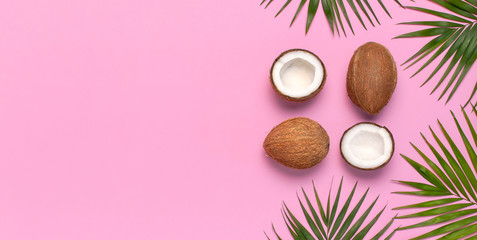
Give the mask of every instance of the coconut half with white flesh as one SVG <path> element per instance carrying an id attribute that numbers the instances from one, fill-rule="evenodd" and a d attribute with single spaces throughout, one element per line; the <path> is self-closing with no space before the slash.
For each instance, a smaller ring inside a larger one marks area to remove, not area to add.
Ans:
<path id="1" fill-rule="evenodd" d="M 317 95 L 324 86 L 326 78 L 326 71 L 324 65 L 318 56 L 308 50 L 300 49 L 291 49 L 280 54 L 273 63 L 270 73 L 270 77 L 273 88 L 278 94 L 287 100 L 300 102 L 307 100 Z"/>
<path id="2" fill-rule="evenodd" d="M 394 140 L 390 131 L 385 127 L 369 122 L 363 122 L 355 125 L 345 131 L 341 139 L 340 148 L 342 157 L 351 165 L 354 167 L 365 170 L 370 170 L 382 167 L 390 161 L 394 152 Z"/>

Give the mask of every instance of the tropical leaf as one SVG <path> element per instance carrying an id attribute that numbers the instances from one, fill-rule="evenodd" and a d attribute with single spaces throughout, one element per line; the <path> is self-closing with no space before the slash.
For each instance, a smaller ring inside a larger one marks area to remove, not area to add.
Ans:
<path id="1" fill-rule="evenodd" d="M 438 78 L 437 73 L 442 70 L 443 72 L 430 94 L 435 92 L 439 88 L 443 88 L 439 97 L 439 101 L 447 94 L 446 103 L 449 102 L 464 79 L 477 58 L 477 51 L 473 50 L 477 48 L 477 1 L 473 0 L 428 0 L 435 3 L 443 9 L 450 13 L 412 6 L 406 6 L 405 8 L 424 13 L 440 18 L 440 20 L 406 22 L 400 23 L 407 25 L 419 25 L 427 28 L 424 29 L 400 35 L 395 38 L 434 37 L 412 56 L 403 63 L 408 68 L 419 62 L 426 60 L 412 76 L 413 77 L 419 73 L 438 58 L 441 59 L 435 68 L 422 85 L 424 85 L 435 77 Z M 477 90 L 477 82 L 465 105 L 471 101 Z M 447 64 L 447 68 L 443 66 Z"/>
<path id="2" fill-rule="evenodd" d="M 422 136 L 433 156 L 424 154 L 417 146 L 412 145 L 429 167 L 423 165 L 406 156 L 401 156 L 425 179 L 425 183 L 409 181 L 397 181 L 397 182 L 419 190 L 410 192 L 396 192 L 396 193 L 422 196 L 431 196 L 435 199 L 430 200 L 426 197 L 426 201 L 396 208 L 394 209 L 417 209 L 413 213 L 402 215 L 396 218 L 416 219 L 416 223 L 400 227 L 396 230 L 403 230 L 433 226 L 435 228 L 412 239 L 422 239 L 442 235 L 440 239 L 458 239 L 471 237 L 477 233 L 477 225 L 472 223 L 477 222 L 477 182 L 476 178 L 477 168 L 477 157 L 475 149 L 477 149 L 477 136 L 475 128 L 463 107 L 461 108 L 465 123 L 461 124 L 452 111 L 451 113 L 456 127 L 458 138 L 450 137 L 449 131 L 439 122 L 439 127 L 442 132 L 443 137 L 438 137 L 436 133 L 430 128 L 435 144 L 430 143 L 426 137 Z M 464 124 L 471 134 L 466 133 L 463 128 Z M 462 147 L 458 146 L 457 141 L 462 141 Z M 477 113 L 471 116 L 477 118 Z M 447 141 L 447 147 L 443 142 Z"/>
<path id="3" fill-rule="evenodd" d="M 316 190 L 314 183 L 313 186 L 313 191 L 316 203 L 315 205 L 302 188 L 303 197 L 297 196 L 302 212 L 305 218 L 308 228 L 296 218 L 285 203 L 283 203 L 282 213 L 285 223 L 290 234 L 294 240 L 305 240 L 352 239 L 360 240 L 364 239 L 372 228 L 380 218 L 386 207 L 383 208 L 369 220 L 367 220 L 379 197 L 372 202 L 360 216 L 357 212 L 363 207 L 363 203 L 367 196 L 369 189 L 364 192 L 357 203 L 353 205 L 351 203 L 356 191 L 357 181 L 349 194 L 345 197 L 346 201 L 340 207 L 342 193 L 343 177 L 336 193 L 333 197 L 334 201 L 331 205 L 331 186 L 326 205 L 321 202 Z M 383 237 L 394 221 L 393 217 L 375 236 L 366 238 L 376 240 Z M 283 239 L 277 232 L 272 223 L 273 234 L 279 240 Z M 395 231 L 392 231 L 385 239 L 391 238 Z M 266 237 L 270 239 L 268 235 L 265 232 Z M 326 210 L 322 207 L 326 206 Z"/>
<path id="4" fill-rule="evenodd" d="M 367 29 L 365 22 L 363 19 L 362 15 L 364 15 L 370 24 L 374 27 L 375 23 L 380 24 L 379 20 L 368 0 L 346 0 L 348 6 L 345 5 L 344 0 L 321 0 L 322 8 L 323 11 L 333 34 L 337 33 L 340 37 L 340 30 L 346 37 L 347 35 L 345 26 L 346 24 L 354 36 L 355 33 L 347 8 L 352 10 L 356 18 L 364 29 Z M 308 1 L 308 5 L 305 31 L 307 34 L 318 11 L 320 4 L 320 0 L 304 0 L 300 0 L 290 25 L 292 26 L 298 15 L 303 9 L 303 8 Z M 286 0 L 275 16 L 276 17 L 279 15 L 288 7 L 292 0 Z M 391 18 L 391 15 L 385 6 L 382 0 L 375 0 L 386 14 Z M 265 4 L 265 9 L 275 0 L 262 0 L 260 4 L 261 5 Z M 393 0 L 398 4 L 402 7 L 402 4 L 397 0 Z"/>

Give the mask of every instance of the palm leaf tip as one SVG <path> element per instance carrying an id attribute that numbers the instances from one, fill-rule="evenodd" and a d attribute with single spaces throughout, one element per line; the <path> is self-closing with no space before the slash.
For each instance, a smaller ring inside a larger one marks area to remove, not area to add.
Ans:
<path id="1" fill-rule="evenodd" d="M 270 1 L 266 4 L 265 9 L 269 7 L 268 6 L 274 1 L 272 0 L 268 0 Z"/>

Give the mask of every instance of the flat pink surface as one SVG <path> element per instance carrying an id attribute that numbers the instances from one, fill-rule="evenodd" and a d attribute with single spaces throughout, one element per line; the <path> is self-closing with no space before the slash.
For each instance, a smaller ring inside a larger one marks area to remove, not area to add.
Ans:
<path id="1" fill-rule="evenodd" d="M 20 0 L 0 2 L 0 187 L 0 239 L 16 240 L 37 239 L 59 240 L 150 239 L 265 239 L 264 231 L 271 233 L 271 222 L 287 236 L 280 212 L 281 202 L 285 201 L 295 211 L 299 211 L 296 193 L 302 185 L 309 192 L 313 179 L 323 199 L 334 176 L 335 183 L 343 176 L 346 190 L 359 180 L 358 194 L 371 187 L 369 200 L 380 194 L 379 208 L 387 204 L 380 226 L 397 213 L 390 208 L 423 200 L 395 195 L 389 192 L 407 189 L 391 181 L 421 179 L 400 156 L 399 152 L 417 158 L 408 141 L 424 147 L 419 131 L 429 136 L 428 124 L 437 129 L 437 117 L 455 133 L 449 109 L 457 112 L 473 87 L 477 73 L 474 67 L 449 105 L 437 100 L 438 94 L 428 96 L 437 79 L 420 89 L 426 73 L 410 79 L 415 68 L 404 71 L 400 66 L 397 88 L 389 104 L 378 116 L 368 117 L 353 105 L 346 95 L 345 77 L 349 60 L 357 47 L 368 41 L 376 41 L 388 47 L 398 63 L 402 63 L 425 43 L 427 39 L 391 40 L 394 36 L 420 28 L 395 25 L 399 22 L 430 18 L 421 14 L 399 8 L 390 0 L 388 6 L 394 18 L 390 19 L 376 6 L 383 25 L 364 31 L 353 18 L 357 35 L 346 38 L 332 37 L 321 10 L 308 35 L 304 35 L 305 14 L 301 14 L 293 28 L 288 27 L 297 1 L 278 18 L 272 18 L 284 2 L 276 0 L 266 11 L 255 1 L 207 0 L 203 1 L 97 0 L 68 1 L 52 0 Z M 265 157 L 261 143 L 271 128 L 287 118 L 305 116 L 318 121 L 329 133 L 331 140 L 330 153 L 320 165 L 305 171 L 290 170 Z M 328 78 L 323 91 L 313 100 L 300 104 L 285 102 L 274 93 L 268 79 L 270 66 L 278 53 L 291 48 L 306 48 L 318 54 L 327 66 Z M 358 171 L 344 163 L 339 154 L 339 140 L 344 130 L 360 121 L 373 121 L 386 126 L 393 132 L 397 149 L 392 160 L 385 168 L 375 171 Z M 398 232 L 395 239 L 405 239 L 423 230 Z M 418 6 L 435 6 L 421 1 Z M 406 224 L 410 221 L 399 221 L 394 226 Z"/>

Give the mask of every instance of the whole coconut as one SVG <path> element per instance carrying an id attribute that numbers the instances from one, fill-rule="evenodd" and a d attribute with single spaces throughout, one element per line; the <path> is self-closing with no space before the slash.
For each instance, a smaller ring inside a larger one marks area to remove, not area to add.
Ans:
<path id="1" fill-rule="evenodd" d="M 349 96 L 353 103 L 368 113 L 373 114 L 378 114 L 387 104 L 391 98 L 395 89 L 397 81 L 397 72 L 395 63 L 393 57 L 386 47 L 380 44 L 373 42 L 368 42 L 357 49 L 354 54 L 349 64 L 347 76 L 347 91 Z"/>
<path id="2" fill-rule="evenodd" d="M 264 140 L 263 146 L 268 155 L 269 156 L 283 165 L 296 169 L 304 169 L 312 167 L 321 162 L 326 156 L 329 150 L 329 137 L 327 133 L 320 124 L 308 118 L 300 117 L 296 117 L 285 121 L 274 127 Z"/>

